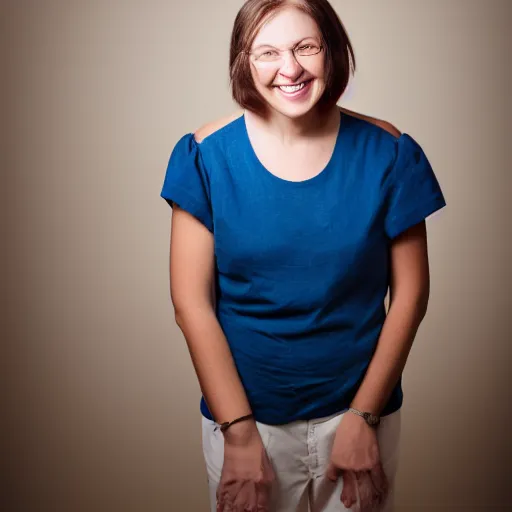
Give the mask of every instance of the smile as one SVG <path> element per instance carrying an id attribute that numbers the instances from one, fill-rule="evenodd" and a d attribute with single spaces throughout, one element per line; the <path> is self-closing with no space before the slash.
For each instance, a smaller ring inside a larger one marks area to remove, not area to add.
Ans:
<path id="1" fill-rule="evenodd" d="M 306 81 L 296 85 L 287 85 L 277 86 L 280 90 L 286 93 L 294 93 L 302 89 L 306 86 L 309 81 Z"/>

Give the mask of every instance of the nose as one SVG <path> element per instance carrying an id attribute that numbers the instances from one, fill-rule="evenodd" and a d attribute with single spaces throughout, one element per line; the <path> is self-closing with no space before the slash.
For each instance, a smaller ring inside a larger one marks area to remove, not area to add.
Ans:
<path id="1" fill-rule="evenodd" d="M 292 50 L 287 52 L 283 52 L 282 57 L 282 64 L 279 70 L 279 74 L 285 77 L 291 81 L 295 81 L 302 73 L 303 69 L 297 60 Z"/>

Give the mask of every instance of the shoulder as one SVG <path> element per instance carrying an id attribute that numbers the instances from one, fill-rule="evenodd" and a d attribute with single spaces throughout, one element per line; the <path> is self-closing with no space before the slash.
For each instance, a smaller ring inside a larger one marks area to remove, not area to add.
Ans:
<path id="1" fill-rule="evenodd" d="M 394 137 L 398 139 L 402 134 L 392 123 L 373 117 L 353 111 L 347 109 L 343 107 L 339 107 L 340 111 L 341 111 L 347 115 L 351 116 L 371 124 L 389 133 Z"/>
<path id="2" fill-rule="evenodd" d="M 224 116 L 216 120 L 209 122 L 202 126 L 194 132 L 194 138 L 197 143 L 201 143 L 207 138 L 215 133 L 220 131 L 229 125 L 234 121 L 239 118 L 243 115 L 243 110 L 239 110 L 229 115 Z"/>

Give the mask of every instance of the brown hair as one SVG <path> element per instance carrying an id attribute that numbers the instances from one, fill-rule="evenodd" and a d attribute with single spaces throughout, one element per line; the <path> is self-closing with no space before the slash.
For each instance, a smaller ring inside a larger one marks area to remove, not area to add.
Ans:
<path id="1" fill-rule="evenodd" d="M 347 87 L 351 72 L 355 72 L 355 58 L 353 49 L 347 33 L 340 19 L 327 0 L 247 0 L 238 13 L 235 20 L 231 38 L 229 72 L 233 98 L 242 107 L 261 115 L 265 115 L 267 108 L 266 103 L 255 87 L 251 73 L 248 52 L 259 30 L 272 14 L 286 6 L 293 5 L 311 17 L 316 23 L 320 31 L 325 53 L 325 78 L 326 86 L 325 91 L 318 103 L 319 109 L 328 109 L 334 106 Z"/>

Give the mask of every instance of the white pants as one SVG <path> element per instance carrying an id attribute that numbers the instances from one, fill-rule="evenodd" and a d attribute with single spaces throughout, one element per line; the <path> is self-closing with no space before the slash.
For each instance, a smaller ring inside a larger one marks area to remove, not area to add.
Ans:
<path id="1" fill-rule="evenodd" d="M 257 427 L 276 475 L 276 479 L 272 488 L 270 512 L 336 512 L 347 511 L 340 499 L 344 480 L 340 477 L 336 484 L 325 476 L 336 429 L 343 415 L 353 413 L 338 413 L 327 417 L 312 420 L 296 421 L 283 425 L 269 425 L 256 422 Z M 391 490 L 381 512 L 393 512 L 394 482 L 398 461 L 401 415 L 399 410 L 381 418 L 381 422 L 377 429 L 381 459 Z M 215 422 L 202 417 L 202 434 L 203 452 L 207 470 L 211 511 L 216 512 L 216 491 L 220 479 L 224 456 L 224 439 Z"/>

